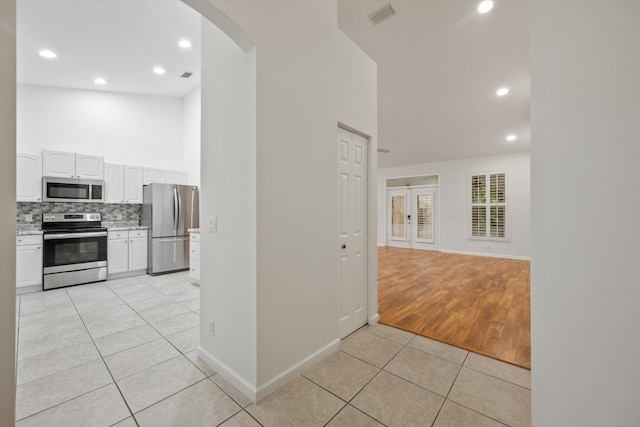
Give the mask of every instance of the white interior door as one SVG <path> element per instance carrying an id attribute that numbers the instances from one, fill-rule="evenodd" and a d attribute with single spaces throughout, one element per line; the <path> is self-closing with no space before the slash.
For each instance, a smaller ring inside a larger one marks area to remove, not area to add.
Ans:
<path id="1" fill-rule="evenodd" d="M 433 250 L 438 250 L 436 235 L 436 201 L 437 191 L 433 188 L 408 188 L 387 190 L 387 245 L 394 247 Z"/>
<path id="2" fill-rule="evenodd" d="M 367 167 L 368 157 L 367 153 L 368 141 L 363 137 L 340 128 L 338 128 L 338 155 L 339 232 L 339 336 L 343 338 L 367 322 Z"/>

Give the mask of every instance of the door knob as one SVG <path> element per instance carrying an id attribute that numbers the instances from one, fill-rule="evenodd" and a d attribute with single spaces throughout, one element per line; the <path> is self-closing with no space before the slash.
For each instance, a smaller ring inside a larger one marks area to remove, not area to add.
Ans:
<path id="1" fill-rule="evenodd" d="M 346 249 L 347 245 L 345 244 L 343 244 L 342 247 L 342 249 Z"/>

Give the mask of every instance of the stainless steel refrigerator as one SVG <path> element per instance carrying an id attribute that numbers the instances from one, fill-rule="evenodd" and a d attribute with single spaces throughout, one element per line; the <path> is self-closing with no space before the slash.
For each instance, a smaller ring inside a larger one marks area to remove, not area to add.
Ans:
<path id="1" fill-rule="evenodd" d="M 199 228 L 199 194 L 197 186 L 154 183 L 143 187 L 143 203 L 141 225 L 149 227 L 148 264 L 148 274 L 157 274 L 189 269 L 189 228 Z"/>

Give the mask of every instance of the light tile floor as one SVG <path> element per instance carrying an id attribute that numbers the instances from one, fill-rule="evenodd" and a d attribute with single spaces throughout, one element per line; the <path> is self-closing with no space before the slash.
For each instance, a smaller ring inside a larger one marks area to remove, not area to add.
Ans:
<path id="1" fill-rule="evenodd" d="M 18 296 L 16 301 L 18 315 L 17 426 L 120 426 L 226 426 L 433 426 L 437 427 L 530 426 L 530 371 L 383 325 L 367 326 L 343 340 L 340 350 L 298 376 L 258 404 L 252 403 L 197 357 L 199 322 L 199 287 L 183 272 L 160 276 L 141 276 Z"/>

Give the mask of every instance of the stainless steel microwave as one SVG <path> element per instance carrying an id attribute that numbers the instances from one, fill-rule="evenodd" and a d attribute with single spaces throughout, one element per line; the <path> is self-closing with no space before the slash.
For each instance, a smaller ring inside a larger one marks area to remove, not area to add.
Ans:
<path id="1" fill-rule="evenodd" d="M 49 177 L 45 176 L 43 179 L 43 201 L 48 202 L 85 202 L 104 203 L 104 180 L 81 179 L 71 178 Z"/>

